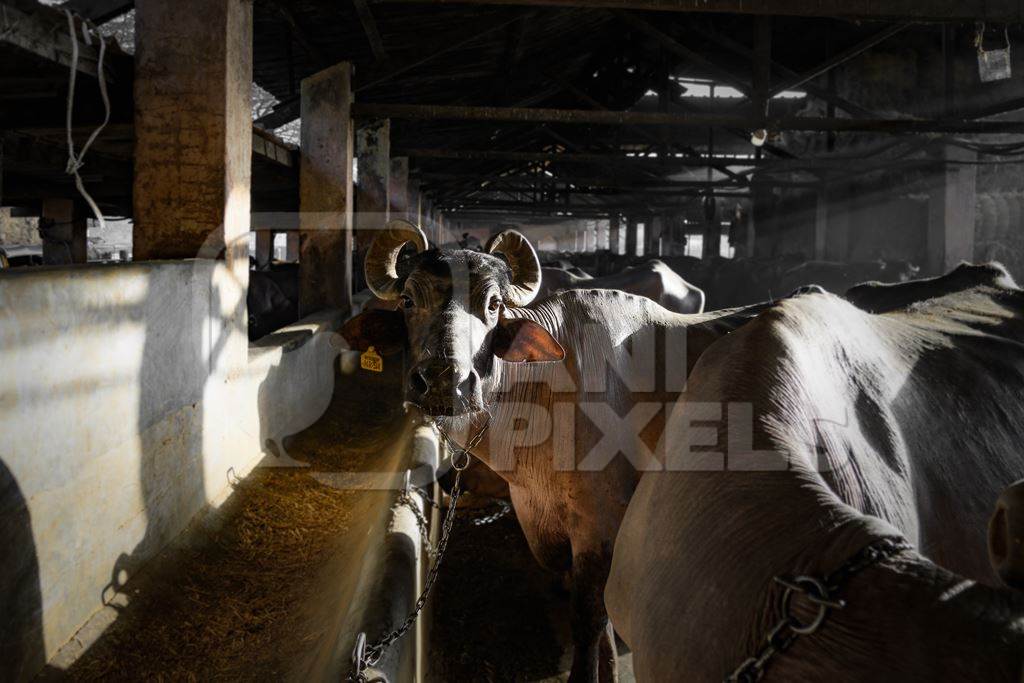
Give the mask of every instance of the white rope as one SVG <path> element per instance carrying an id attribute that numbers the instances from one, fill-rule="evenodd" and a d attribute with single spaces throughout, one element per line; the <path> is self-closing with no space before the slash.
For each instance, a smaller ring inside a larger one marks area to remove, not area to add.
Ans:
<path id="1" fill-rule="evenodd" d="M 73 109 L 79 59 L 79 44 L 72 13 L 66 9 L 65 13 L 68 20 L 69 32 L 72 43 L 72 56 L 70 68 L 66 118 L 66 127 L 69 158 L 67 163 L 66 172 L 74 176 L 76 188 L 88 204 L 97 220 L 101 230 L 105 229 L 105 220 L 97 204 L 85 188 L 79 170 L 83 167 L 85 155 L 109 122 L 111 114 L 111 108 L 104 70 L 104 62 L 107 43 L 102 36 L 97 32 L 100 45 L 97 66 L 97 72 L 101 96 L 105 109 L 104 121 L 92 133 L 80 152 L 76 155 L 73 137 Z M 92 43 L 89 30 L 83 20 L 82 31 L 85 43 L 91 47 Z"/>

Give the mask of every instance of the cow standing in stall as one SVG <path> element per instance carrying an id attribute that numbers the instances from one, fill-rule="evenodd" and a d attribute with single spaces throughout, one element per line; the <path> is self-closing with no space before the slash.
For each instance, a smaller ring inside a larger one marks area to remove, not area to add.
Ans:
<path id="1" fill-rule="evenodd" d="M 1024 474 L 1024 294 L 1000 266 L 962 266 L 945 277 L 902 285 L 858 287 L 853 298 L 873 315 L 829 294 L 786 300 L 707 349 L 694 368 L 665 432 L 678 438 L 666 448 L 666 472 L 647 472 L 636 491 L 618 535 L 605 601 L 618 631 L 632 648 L 637 679 L 648 681 L 756 680 L 766 669 L 775 680 L 858 679 L 1020 681 L 1024 664 L 1024 599 L 993 587 L 999 580 L 986 558 L 986 526 L 992 503 L 1004 487 Z M 1000 576 L 1014 582 L 1024 575 L 1024 558 L 1014 544 L 1024 541 L 1024 498 L 1018 490 L 1003 495 L 1003 512 L 992 521 L 992 556 Z M 693 422 L 711 420 L 719 427 L 694 428 Z"/>
<path id="2" fill-rule="evenodd" d="M 576 289 L 604 289 L 621 291 L 650 299 L 670 312 L 689 314 L 704 312 L 705 296 L 702 290 L 688 282 L 660 260 L 652 260 L 636 266 L 627 268 L 619 273 L 598 278 L 578 275 L 568 270 L 557 268 L 543 268 L 538 301 L 558 292 Z"/>
<path id="3" fill-rule="evenodd" d="M 653 451 L 660 435 L 663 406 L 678 397 L 689 369 L 708 345 L 751 318 L 759 309 L 699 315 L 676 315 L 646 299 L 607 289 L 564 292 L 528 308 L 541 287 L 541 268 L 532 246 L 521 234 L 510 230 L 494 236 L 483 251 L 429 249 L 423 232 L 407 223 L 395 220 L 375 238 L 365 258 L 368 286 L 380 299 L 399 302 L 398 311 L 372 310 L 348 321 L 342 333 L 353 348 L 364 350 L 371 345 L 383 353 L 407 347 L 411 358 L 406 397 L 463 446 L 486 428 L 486 435 L 470 452 L 507 480 L 516 513 L 534 555 L 544 567 L 570 575 L 574 652 L 571 681 L 612 681 L 615 676 L 615 648 L 602 597 L 617 528 L 643 468 L 658 465 Z M 397 257 L 407 243 L 415 246 L 417 253 L 404 262 Z"/>

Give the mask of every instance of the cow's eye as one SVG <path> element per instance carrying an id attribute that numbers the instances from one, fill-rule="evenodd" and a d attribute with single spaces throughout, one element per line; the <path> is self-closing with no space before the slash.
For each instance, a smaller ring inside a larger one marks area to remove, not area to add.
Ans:
<path id="1" fill-rule="evenodd" d="M 499 309 L 501 304 L 500 300 L 496 297 L 491 298 L 488 304 L 488 310 L 493 313 L 497 312 Z"/>
<path id="2" fill-rule="evenodd" d="M 412 298 L 406 295 L 401 295 L 400 300 L 401 300 L 401 304 L 403 308 L 410 309 L 414 307 L 414 302 Z"/>

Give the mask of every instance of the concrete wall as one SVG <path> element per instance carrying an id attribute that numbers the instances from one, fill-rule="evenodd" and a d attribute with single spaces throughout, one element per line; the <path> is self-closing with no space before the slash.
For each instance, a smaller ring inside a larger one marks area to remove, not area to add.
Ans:
<path id="1" fill-rule="evenodd" d="M 26 217 L 12 217 L 10 207 L 0 207 L 0 244 L 15 245 L 41 245 L 42 241 L 38 229 L 38 219 Z"/>
<path id="2" fill-rule="evenodd" d="M 0 568 L 0 680 L 27 679 L 153 555 L 180 534 L 199 513 L 225 499 L 231 479 L 244 476 L 262 458 L 266 444 L 307 427 L 328 407 L 333 383 L 334 346 L 330 338 L 338 316 L 327 313 L 301 323 L 287 334 L 288 346 L 269 343 L 249 349 L 245 332 L 224 322 L 245 318 L 241 287 L 221 261 L 181 261 L 134 264 L 129 266 L 38 269 L 0 274 L 0 544 L 8 555 Z"/>

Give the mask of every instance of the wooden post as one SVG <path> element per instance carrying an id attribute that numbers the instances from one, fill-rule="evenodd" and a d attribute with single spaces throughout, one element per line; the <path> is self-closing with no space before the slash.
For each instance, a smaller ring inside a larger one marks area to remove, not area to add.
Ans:
<path id="1" fill-rule="evenodd" d="M 273 258 L 273 247 L 274 233 L 270 230 L 256 230 L 255 233 L 256 238 L 255 243 L 255 259 L 257 267 L 263 268 L 269 265 Z"/>
<path id="2" fill-rule="evenodd" d="M 629 216 L 626 220 L 626 229 L 625 254 L 631 257 L 636 256 L 637 251 L 638 233 L 639 222 L 635 216 Z"/>
<path id="3" fill-rule="evenodd" d="M 85 263 L 87 259 L 87 221 L 83 213 L 76 211 L 75 202 L 71 199 L 43 199 L 40 225 L 43 242 L 43 262 L 48 265 L 64 265 L 76 263 Z"/>
<path id="4" fill-rule="evenodd" d="M 340 63 L 303 80 L 301 84 L 301 110 L 302 114 L 300 188 L 300 314 L 305 315 L 325 307 L 336 308 L 347 312 L 351 307 L 352 267 L 352 180 L 353 130 L 350 113 L 352 101 L 352 71 L 350 63 Z"/>
<path id="5" fill-rule="evenodd" d="M 947 272 L 963 261 L 972 261 L 974 257 L 977 166 L 966 164 L 944 164 L 935 176 L 929 199 L 929 217 L 927 239 L 928 267 L 932 276 Z M 976 152 L 950 147 L 943 152 L 943 160 L 969 162 L 977 159 Z"/>
<path id="6" fill-rule="evenodd" d="M 422 198 L 420 190 L 420 185 L 419 181 L 409 180 L 408 203 L 408 207 L 407 211 L 408 219 L 415 224 L 422 227 Z"/>
<path id="7" fill-rule="evenodd" d="M 856 194 L 850 187 L 828 187 L 827 196 L 828 203 L 825 254 L 825 260 L 844 262 L 849 258 L 849 230 L 854 208 L 853 198 Z"/>
<path id="8" fill-rule="evenodd" d="M 716 258 L 720 256 L 721 248 L 721 225 L 718 213 L 717 199 L 710 197 L 705 197 L 703 206 L 704 212 L 704 219 L 702 247 L 702 258 L 706 260 Z"/>
<path id="9" fill-rule="evenodd" d="M 817 260 L 826 260 L 827 254 L 828 230 L 829 226 L 828 193 L 824 187 L 816 193 L 815 206 L 814 239 L 814 258 Z"/>
<path id="10" fill-rule="evenodd" d="M 752 256 L 763 257 L 775 255 L 776 239 L 775 211 L 777 202 L 775 195 L 769 188 L 755 187 L 751 201 L 751 224 L 753 229 L 754 241 Z"/>
<path id="11" fill-rule="evenodd" d="M 645 232 L 645 248 L 644 252 L 646 257 L 655 258 L 661 256 L 661 245 L 662 237 L 665 231 L 665 221 L 663 215 L 660 214 L 649 217 Z"/>
<path id="12" fill-rule="evenodd" d="M 252 132 L 251 111 L 252 56 L 252 1 L 242 0 L 183 0 L 171 4 L 161 0 L 138 0 L 136 4 L 135 111 L 135 150 L 133 251 L 135 260 L 195 258 L 215 258 L 229 245 L 229 255 L 239 277 L 247 277 L 247 238 L 249 227 Z"/>
<path id="13" fill-rule="evenodd" d="M 408 178 L 409 172 L 409 157 L 395 157 L 390 160 L 389 195 L 390 210 L 394 217 L 409 219 L 409 182 Z"/>
<path id="14" fill-rule="evenodd" d="M 298 262 L 299 258 L 300 242 L 298 231 L 287 231 L 285 234 L 285 261 L 292 263 Z"/>
<path id="15" fill-rule="evenodd" d="M 355 153 L 357 157 L 358 181 L 355 192 L 355 239 L 357 249 L 361 255 L 369 245 L 377 231 L 383 228 L 389 219 L 390 161 L 390 122 L 386 118 L 361 123 L 355 131 Z"/>
<path id="16" fill-rule="evenodd" d="M 622 221 L 621 217 L 618 215 L 613 215 L 609 217 L 609 249 L 612 254 L 620 255 L 619 243 L 620 245 L 620 233 Z"/>

